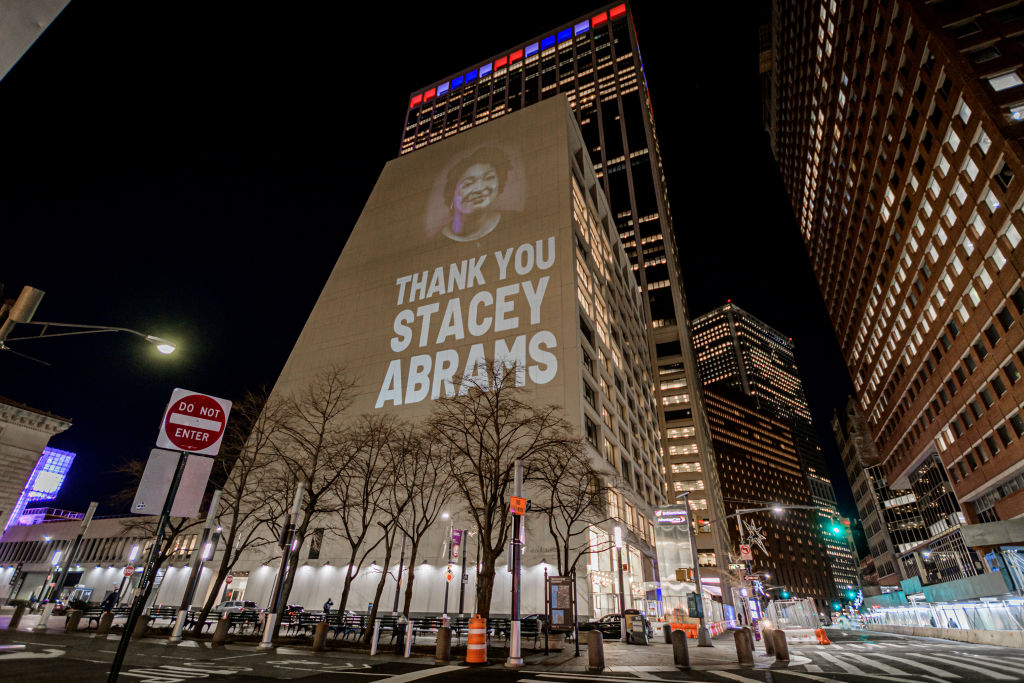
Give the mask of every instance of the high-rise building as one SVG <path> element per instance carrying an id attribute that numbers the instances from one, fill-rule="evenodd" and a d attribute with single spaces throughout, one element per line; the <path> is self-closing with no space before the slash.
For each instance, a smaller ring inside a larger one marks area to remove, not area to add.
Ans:
<path id="1" fill-rule="evenodd" d="M 695 479 L 704 485 L 703 494 L 691 496 L 690 504 L 701 519 L 720 518 L 724 513 L 715 472 L 714 459 L 693 352 L 678 254 L 654 122 L 633 21 L 628 4 L 617 2 L 476 63 L 411 94 L 399 151 L 403 155 L 558 94 L 565 94 L 583 134 L 586 148 L 611 207 L 614 222 L 643 294 L 645 311 L 651 324 L 651 354 L 657 358 L 659 412 L 666 471 L 673 496 Z M 724 566 L 728 561 L 727 541 L 718 531 L 697 537 L 702 564 Z"/>
<path id="2" fill-rule="evenodd" d="M 899 558 L 928 540 L 928 533 L 913 489 L 895 490 L 889 487 L 863 413 L 859 409 L 855 400 L 851 398 L 841 415 L 837 412 L 832 421 L 832 426 L 862 523 L 877 582 L 881 587 L 896 588 L 901 580 L 909 577 L 900 570 L 901 564 Z"/>
<path id="3" fill-rule="evenodd" d="M 768 583 L 789 590 L 795 596 L 830 601 L 836 594 L 824 539 L 821 534 L 819 516 L 814 509 L 789 422 L 775 417 L 753 398 L 736 389 L 723 384 L 706 387 L 705 396 L 727 513 L 732 516 L 737 510 L 763 507 L 762 502 L 807 506 L 812 509 L 786 509 L 780 514 L 768 510 L 747 515 L 743 520 L 761 529 L 761 542 L 752 544 L 753 557 L 752 570 L 769 573 Z M 731 517 L 723 524 L 737 548 L 741 542 L 736 517 Z M 750 531 L 745 527 L 743 537 L 749 541 Z M 779 592 L 769 594 L 777 599 Z"/>
<path id="4" fill-rule="evenodd" d="M 824 541 L 837 596 L 856 586 L 856 563 L 847 543 L 832 530 L 839 515 L 835 495 L 825 464 L 798 369 L 793 341 L 734 303 L 730 302 L 693 320 L 693 337 L 698 366 L 705 389 L 729 387 L 751 398 L 759 409 L 788 425 L 811 498 L 819 509 L 819 522 L 814 535 Z M 716 438 L 716 453 L 720 443 Z"/>
<path id="5" fill-rule="evenodd" d="M 1024 452 L 1024 381 L 1024 291 L 1021 287 L 1024 224 L 1023 71 L 1019 37 L 1024 9 L 1023 3 L 965 3 L 892 0 L 877 2 L 776 0 L 773 8 L 768 83 L 768 127 L 775 157 L 889 487 L 914 490 L 932 540 L 907 560 L 919 567 L 930 557 L 952 555 L 957 574 L 968 575 L 984 570 L 962 538 L 962 524 L 1007 520 L 1024 512 L 1024 497 L 1016 480 Z M 1024 542 L 1013 534 L 1001 537 L 1004 545 Z M 943 578 L 954 571 L 925 571 Z"/>
<path id="6" fill-rule="evenodd" d="M 580 434 L 597 475 L 610 484 L 605 516 L 576 527 L 574 546 L 586 559 L 579 567 L 581 611 L 598 617 L 630 607 L 654 616 L 660 611 L 653 508 L 666 502 L 657 419 L 656 378 L 650 353 L 644 301 L 614 225 L 614 219 L 565 96 L 559 96 L 389 162 L 378 180 L 275 385 L 271 400 L 281 400 L 341 365 L 354 386 L 348 413 L 420 422 L 438 408 L 436 401 L 468 393 L 467 378 L 477 387 L 493 388 L 486 369 L 491 362 L 518 368 L 513 377 L 524 401 L 536 406 L 555 406 L 571 432 Z M 517 454 L 537 452 L 524 438 L 524 431 L 502 415 L 493 430 L 473 438 L 485 463 L 496 457 L 509 464 Z M 293 595 L 306 604 L 321 604 L 336 567 L 346 564 L 342 545 L 327 538 L 316 548 L 317 574 Z M 544 518 L 533 512 L 525 517 L 527 543 L 523 571 L 538 577 L 555 554 Z M 496 581 L 492 607 L 496 614 L 509 611 L 508 557 L 501 564 L 482 567 Z M 622 528 L 625 606 L 620 603 L 613 526 Z M 436 526 L 420 547 L 440 548 L 448 529 Z M 248 579 L 248 590 L 269 590 L 274 576 L 268 573 Z M 459 524 L 469 523 L 465 499 L 454 500 L 450 511 Z M 537 595 L 523 597 L 523 612 L 540 610 Z M 436 575 L 442 578 L 446 559 L 428 554 Z M 504 511 L 490 526 L 498 531 L 507 528 Z M 439 605 L 435 592 L 421 596 L 422 605 Z M 484 481 L 503 468 L 480 466 Z M 262 549 L 248 560 L 266 559 Z M 357 600 L 374 600 L 368 591 Z"/>

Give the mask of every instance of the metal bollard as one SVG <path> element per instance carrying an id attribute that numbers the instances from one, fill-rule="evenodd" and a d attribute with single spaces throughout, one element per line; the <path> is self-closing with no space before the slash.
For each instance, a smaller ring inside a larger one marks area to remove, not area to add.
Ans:
<path id="1" fill-rule="evenodd" d="M 790 659 L 788 651 L 788 646 L 785 633 L 783 630 L 779 629 L 774 631 L 773 636 L 773 643 L 776 657 L 776 661 L 788 662 Z"/>
<path id="2" fill-rule="evenodd" d="M 598 631 L 594 630 L 587 633 L 588 665 L 587 672 L 594 673 L 600 673 L 605 667 L 605 661 L 603 645 L 603 634 Z"/>
<path id="3" fill-rule="evenodd" d="M 326 640 L 329 629 L 329 625 L 327 621 L 322 621 L 315 626 L 314 635 L 312 648 L 312 652 L 316 653 L 321 652 L 325 649 Z"/>
<path id="4" fill-rule="evenodd" d="M 774 654 L 774 646 L 773 637 L 774 629 L 770 628 L 765 628 L 762 632 L 762 637 L 765 647 L 766 655 L 770 656 Z"/>
<path id="5" fill-rule="evenodd" d="M 665 643 L 670 645 L 672 642 L 672 629 L 670 624 L 665 624 L 663 627 Z"/>
<path id="6" fill-rule="evenodd" d="M 16 630 L 24 613 L 26 608 L 24 604 L 17 605 L 8 625 L 8 630 Z"/>
<path id="7" fill-rule="evenodd" d="M 381 625 L 380 619 L 374 618 L 374 625 L 371 642 L 370 656 L 375 656 L 377 652 Z"/>
<path id="8" fill-rule="evenodd" d="M 405 630 L 405 644 L 403 658 L 409 658 L 411 655 L 411 649 L 415 633 L 412 620 L 410 619 Z"/>
<path id="9" fill-rule="evenodd" d="M 442 664 L 447 664 L 450 660 L 451 627 L 446 626 L 438 628 L 435 655 L 435 663 Z"/>
<path id="10" fill-rule="evenodd" d="M 67 617 L 64 631 L 67 633 L 72 633 L 78 630 L 78 626 L 82 615 L 82 610 L 72 609 L 67 612 Z"/>
<path id="11" fill-rule="evenodd" d="M 734 631 L 734 638 L 737 654 L 738 663 L 742 666 L 753 666 L 753 657 L 751 649 L 749 634 L 743 629 Z"/>
<path id="12" fill-rule="evenodd" d="M 109 633 L 113 620 L 114 616 L 113 612 L 107 611 L 99 619 L 95 636 L 105 636 Z"/>
<path id="13" fill-rule="evenodd" d="M 745 631 L 749 641 L 751 654 L 755 651 L 755 643 L 753 631 L 749 626 L 744 626 L 743 629 Z"/>
<path id="14" fill-rule="evenodd" d="M 225 643 L 230 625 L 230 621 L 227 614 L 225 613 L 224 617 L 218 621 L 217 626 L 211 640 L 211 646 L 221 646 Z"/>
<path id="15" fill-rule="evenodd" d="M 675 666 L 682 668 L 690 668 L 690 659 L 688 650 L 687 635 L 685 631 L 677 630 L 672 632 L 672 640 L 673 654 Z"/>

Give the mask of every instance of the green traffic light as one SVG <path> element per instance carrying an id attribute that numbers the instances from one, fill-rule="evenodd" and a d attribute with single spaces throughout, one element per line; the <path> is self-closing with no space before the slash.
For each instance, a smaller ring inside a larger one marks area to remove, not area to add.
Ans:
<path id="1" fill-rule="evenodd" d="M 790 598 L 791 594 L 788 590 L 785 590 L 781 591 L 781 598 L 786 599 Z"/>
<path id="2" fill-rule="evenodd" d="M 836 611 L 840 611 L 841 609 L 841 604 L 837 602 L 833 603 L 833 610 Z"/>

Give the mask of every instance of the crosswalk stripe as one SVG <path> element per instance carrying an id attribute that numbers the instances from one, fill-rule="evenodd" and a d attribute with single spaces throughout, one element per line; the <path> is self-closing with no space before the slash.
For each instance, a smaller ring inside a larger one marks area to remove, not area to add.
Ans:
<path id="1" fill-rule="evenodd" d="M 791 675 L 809 679 L 821 683 L 843 683 L 835 679 L 827 678 L 822 676 L 818 676 L 807 673 L 799 672 L 787 669 L 785 673 Z"/>
<path id="2" fill-rule="evenodd" d="M 959 675 L 903 658 L 875 652 L 874 656 L 894 660 L 904 665 L 916 668 L 921 669 L 941 678 L 961 678 Z"/>
<path id="3" fill-rule="evenodd" d="M 822 651 L 819 655 L 820 656 L 828 661 L 841 668 L 844 672 L 857 675 L 867 675 L 861 669 L 851 664 L 848 664 L 841 660 L 837 657 Z"/>
<path id="4" fill-rule="evenodd" d="M 813 664 L 805 665 L 805 669 L 812 673 L 820 673 L 823 671 L 821 667 L 817 665 Z"/>
<path id="5" fill-rule="evenodd" d="M 877 668 L 886 674 L 907 675 L 905 672 L 880 662 L 873 661 L 862 655 L 848 654 L 847 657 L 868 666 Z"/>
<path id="6" fill-rule="evenodd" d="M 1009 680 L 1007 681 L 1019 680 L 1019 678 L 1001 673 L 992 669 L 970 663 L 964 661 L 931 654 L 932 655 L 917 654 L 916 656 L 927 657 L 930 659 L 946 663 L 950 665 L 965 669 L 991 677 L 994 680 Z"/>
<path id="7" fill-rule="evenodd" d="M 1017 666 L 1012 666 L 1005 663 L 995 663 L 979 655 L 972 654 L 966 655 L 974 659 L 981 659 L 985 664 L 985 666 L 1005 670 L 1019 674 L 1024 663 L 1011 659 L 1007 656 L 999 652 L 998 656 L 1006 662 L 1016 662 Z"/>
<path id="8" fill-rule="evenodd" d="M 764 683 L 758 679 L 754 679 L 724 671 L 716 671 L 712 670 L 707 672 L 708 673 L 741 683 Z"/>

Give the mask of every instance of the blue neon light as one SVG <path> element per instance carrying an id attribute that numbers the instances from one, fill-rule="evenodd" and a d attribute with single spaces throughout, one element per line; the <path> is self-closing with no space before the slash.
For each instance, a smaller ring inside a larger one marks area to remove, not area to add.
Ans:
<path id="1" fill-rule="evenodd" d="M 478 74 L 477 70 L 475 69 L 470 71 L 465 74 L 465 83 L 469 83 L 476 79 Z"/>
<path id="2" fill-rule="evenodd" d="M 449 83 L 447 82 L 437 87 L 437 95 L 439 96 L 448 91 L 449 89 Z"/>
<path id="3" fill-rule="evenodd" d="M 572 36 L 572 29 L 567 28 L 557 33 L 557 39 L 559 43 L 561 43 L 571 38 Z"/>
<path id="4" fill-rule="evenodd" d="M 525 49 L 525 56 L 527 57 L 531 56 L 535 54 L 539 51 L 539 43 L 535 43 L 528 45 Z"/>
<path id="5" fill-rule="evenodd" d="M 541 49 L 543 50 L 554 46 L 557 38 L 553 35 L 542 39 L 541 44 Z"/>
<path id="6" fill-rule="evenodd" d="M 574 30 L 574 35 L 579 35 L 589 30 L 590 26 L 589 20 L 585 20 L 575 25 Z"/>
<path id="7" fill-rule="evenodd" d="M 490 63 L 487 64 L 482 66 L 479 70 L 479 75 L 482 77 L 492 73 L 493 65 Z"/>
<path id="8" fill-rule="evenodd" d="M 460 87 L 463 83 L 463 76 L 455 77 L 451 82 L 451 88 L 454 89 Z"/>

